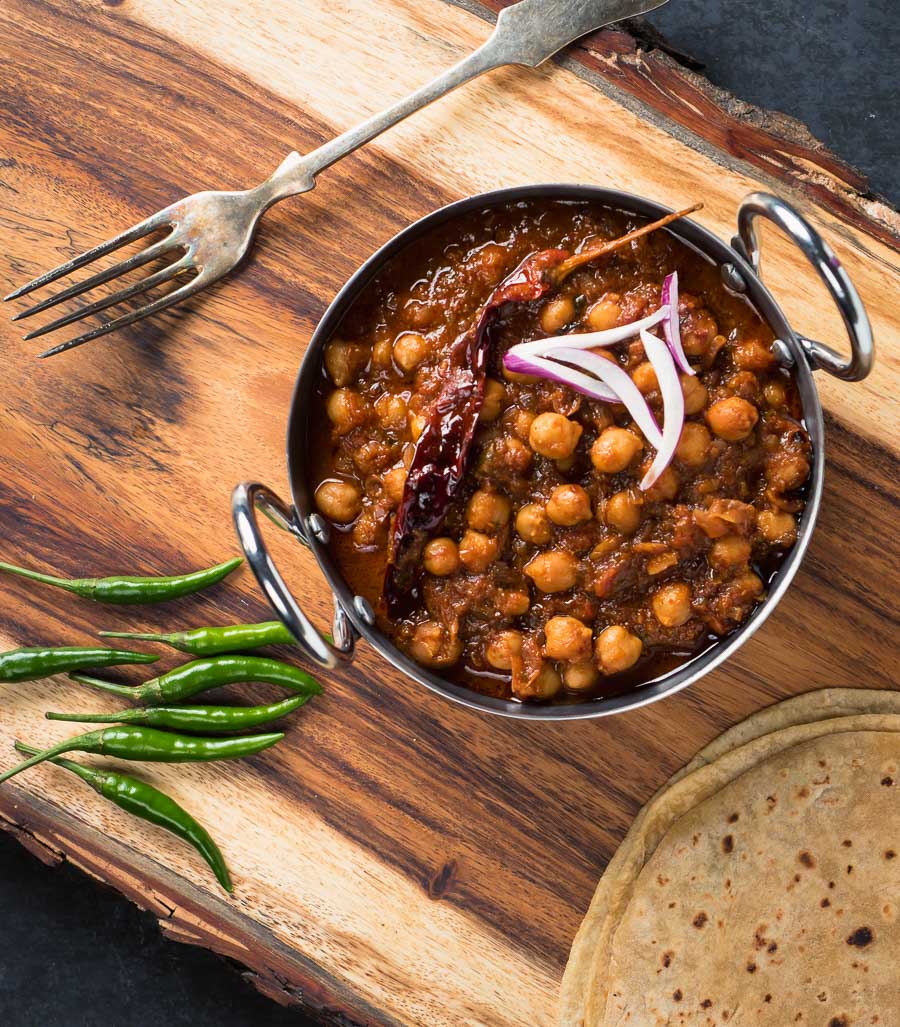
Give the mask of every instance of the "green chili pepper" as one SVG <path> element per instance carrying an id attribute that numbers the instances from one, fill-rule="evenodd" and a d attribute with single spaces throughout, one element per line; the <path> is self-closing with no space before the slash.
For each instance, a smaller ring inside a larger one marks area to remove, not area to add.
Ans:
<path id="1" fill-rule="evenodd" d="M 294 636 L 279 620 L 254 624 L 244 624 L 215 627 L 203 627 L 169 634 L 102 631 L 98 635 L 107 638 L 120 638 L 162 642 L 180 651 L 198 656 L 208 656 L 254 649 L 269 645 L 296 644 Z"/>
<path id="2" fill-rule="evenodd" d="M 161 827 L 192 845 L 209 865 L 222 887 L 229 893 L 234 892 L 228 869 L 220 849 L 206 830 L 185 810 L 171 798 L 146 782 L 113 771 L 92 769 L 59 756 L 50 761 L 77 775 L 101 795 L 125 811 L 141 819 Z M 24 755 L 39 755 L 39 750 L 17 741 L 14 747 Z"/>
<path id="3" fill-rule="evenodd" d="M 86 668 L 111 666 L 125 664 L 147 664 L 157 661 L 157 656 L 129 651 L 100 648 L 66 647 L 52 648 L 39 647 L 35 648 L 21 648 L 0 654 L 0 682 L 17 682 L 34 680 Z"/>
<path id="4" fill-rule="evenodd" d="M 37 764 L 67 752 L 76 751 L 95 753 L 127 760 L 170 763 L 187 762 L 206 762 L 239 758 L 259 752 L 273 745 L 284 737 L 284 733 L 272 733 L 232 738 L 205 738 L 171 733 L 134 725 L 122 725 L 85 733 L 59 743 L 0 775 L 0 783 Z"/>
<path id="5" fill-rule="evenodd" d="M 22 568 L 0 561 L 0 571 L 6 571 L 33 580 L 58 587 L 83 597 L 106 603 L 125 605 L 157 603 L 173 599 L 202 590 L 220 581 L 243 563 L 241 558 L 235 558 L 217 566 L 184 575 L 165 577 L 115 577 L 84 579 L 64 579 Z"/>
<path id="6" fill-rule="evenodd" d="M 286 716 L 308 701 L 310 695 L 297 695 L 272 704 L 249 707 L 211 706 L 187 706 L 134 708 L 111 714 L 73 714 L 49 712 L 45 714 L 47 720 L 89 723 L 125 723 L 145 725 L 158 728 L 201 733 L 232 733 L 251 728 L 255 728 Z"/>
<path id="7" fill-rule="evenodd" d="M 307 672 L 281 661 L 254 656 L 223 656 L 190 662 L 152 679 L 137 687 L 119 685 L 73 673 L 72 679 L 104 691 L 131 698 L 146 705 L 177 703 L 199 693 L 230 684 L 245 682 L 260 682 L 284 686 L 296 694 L 311 696 L 322 692 L 319 683 Z"/>

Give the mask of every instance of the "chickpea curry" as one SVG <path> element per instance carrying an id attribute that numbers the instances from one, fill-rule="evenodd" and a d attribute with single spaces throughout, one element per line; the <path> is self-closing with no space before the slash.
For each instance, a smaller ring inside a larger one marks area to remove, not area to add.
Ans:
<path id="1" fill-rule="evenodd" d="M 490 695 L 524 701 L 575 701 L 632 690 L 692 659 L 747 620 L 796 538 L 812 456 L 796 385 L 772 352 L 773 334 L 747 302 L 724 288 L 716 267 L 665 229 L 639 234 L 641 219 L 593 203 L 527 201 L 470 213 L 408 246 L 366 288 L 324 350 L 323 372 L 310 422 L 316 506 L 332 522 L 334 555 L 350 587 L 373 602 L 381 629 L 411 658 L 449 679 Z M 551 374 L 520 374 L 505 366 L 512 348 L 524 343 L 604 332 L 623 341 L 587 350 L 636 387 L 650 422 L 632 418 L 633 406 L 593 399 Z M 661 437 L 648 438 L 672 396 L 656 361 L 657 338 L 609 332 L 666 309 L 662 302 L 674 271 L 682 287 L 671 306 L 684 370 L 674 378 L 680 416 L 665 469 L 649 475 Z M 635 234 L 608 254 L 597 244 Z"/>

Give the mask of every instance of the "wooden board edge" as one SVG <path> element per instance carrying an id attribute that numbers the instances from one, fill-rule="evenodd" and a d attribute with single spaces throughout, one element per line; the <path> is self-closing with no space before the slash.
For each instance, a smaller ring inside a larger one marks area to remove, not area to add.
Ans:
<path id="1" fill-rule="evenodd" d="M 645 18 L 635 18 L 620 22 L 587 36 L 555 59 L 645 119 L 716 162 L 770 184 L 770 188 L 786 191 L 828 211 L 842 222 L 875 238 L 900 253 L 900 213 L 884 198 L 871 190 L 867 177 L 820 142 L 803 122 L 789 115 L 750 104 L 712 83 L 700 73 L 700 63 L 671 45 Z M 445 0 L 488 20 L 516 0 Z"/>
<path id="2" fill-rule="evenodd" d="M 114 890 L 142 910 L 155 915 L 160 930 L 167 939 L 208 949 L 238 968 L 242 977 L 262 994 L 281 1005 L 301 1008 L 306 1016 L 327 1027 L 398 1027 L 394 1019 L 359 999 L 312 961 L 306 960 L 224 900 L 200 890 L 151 859 L 128 851 L 123 845 L 42 798 L 24 794 L 13 788 L 0 795 L 0 829 L 12 835 L 30 852 L 50 867 L 67 863 Z"/>

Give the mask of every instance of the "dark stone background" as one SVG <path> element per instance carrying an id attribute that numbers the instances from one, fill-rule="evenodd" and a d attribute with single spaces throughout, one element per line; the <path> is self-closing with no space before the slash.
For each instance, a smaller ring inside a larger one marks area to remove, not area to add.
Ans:
<path id="1" fill-rule="evenodd" d="M 246 1027 L 302 1027 L 309 1021 L 299 1012 L 283 1009 L 255 993 L 236 972 L 213 954 L 163 940 L 153 918 L 70 867 L 46 868 L 10 837 L 0 833 L 0 1022 L 7 1027 Z M 896 106 L 900 60 L 889 39 L 896 30 L 894 0 L 674 0 L 650 19 L 677 46 L 703 62 L 710 80 L 758 106 L 785 111 L 805 122 L 819 139 L 870 177 L 873 190 L 900 204 L 900 143 Z"/>

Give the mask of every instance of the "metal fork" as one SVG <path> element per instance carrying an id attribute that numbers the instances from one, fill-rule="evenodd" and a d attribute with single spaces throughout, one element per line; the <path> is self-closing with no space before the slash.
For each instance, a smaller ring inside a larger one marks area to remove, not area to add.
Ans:
<path id="1" fill-rule="evenodd" d="M 14 316 L 13 321 L 27 318 L 159 259 L 181 254 L 174 262 L 112 294 L 100 298 L 25 335 L 26 340 L 42 336 L 165 284 L 189 277 L 185 283 L 133 311 L 106 322 L 43 353 L 42 357 L 58 354 L 154 314 L 192 296 L 224 276 L 240 262 L 250 247 L 258 220 L 268 208 L 287 197 L 312 190 L 319 173 L 397 123 L 466 82 L 490 70 L 507 65 L 538 66 L 569 43 L 606 24 L 653 10 L 668 0 L 524 0 L 501 11 L 493 33 L 483 45 L 452 68 L 395 105 L 356 126 L 306 156 L 291 152 L 266 182 L 246 191 L 206 191 L 183 198 L 120 234 L 40 276 L 5 297 L 9 301 L 47 285 L 91 263 L 110 252 L 163 229 L 168 234 L 135 255 L 70 286 Z"/>

